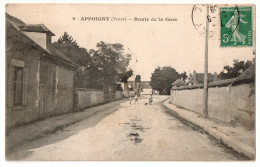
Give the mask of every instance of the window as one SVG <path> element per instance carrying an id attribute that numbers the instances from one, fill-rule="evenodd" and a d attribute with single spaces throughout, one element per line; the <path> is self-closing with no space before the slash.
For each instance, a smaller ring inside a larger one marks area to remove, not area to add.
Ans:
<path id="1" fill-rule="evenodd" d="M 23 101 L 23 81 L 24 69 L 21 67 L 19 67 L 15 66 L 14 71 L 14 106 L 18 106 L 22 105 Z"/>

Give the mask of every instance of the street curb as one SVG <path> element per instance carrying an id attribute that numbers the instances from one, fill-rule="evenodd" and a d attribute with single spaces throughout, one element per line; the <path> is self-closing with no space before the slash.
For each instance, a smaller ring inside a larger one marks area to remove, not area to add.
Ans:
<path id="1" fill-rule="evenodd" d="M 20 145 L 21 144 L 25 142 L 30 142 L 37 139 L 41 138 L 47 135 L 47 134 L 51 134 L 57 132 L 55 131 L 61 130 L 67 127 L 68 126 L 75 124 L 78 122 L 79 122 L 85 118 L 81 118 L 79 119 L 78 119 L 66 122 L 67 123 L 60 124 L 56 126 L 54 126 L 50 128 L 39 132 L 35 134 L 31 134 L 30 137 L 27 137 L 22 139 L 15 143 L 9 144 L 6 143 L 6 148 L 5 146 L 6 151 L 6 155 L 13 151 L 13 149 Z M 8 135 L 7 137 L 6 135 L 6 140 L 8 140 L 8 138 L 12 137 L 12 135 Z"/>
<path id="2" fill-rule="evenodd" d="M 175 111 L 167 106 L 170 105 L 174 105 L 172 104 L 165 104 L 169 102 L 169 100 L 166 101 L 162 103 L 166 108 L 167 108 L 172 111 L 177 118 L 180 118 L 186 122 L 195 126 L 203 130 L 208 134 L 220 141 L 228 147 L 236 151 L 237 152 L 242 154 L 249 158 L 251 160 L 255 160 L 255 152 L 254 148 L 245 144 L 240 142 L 233 138 L 228 136 L 222 132 L 215 129 L 211 127 L 205 127 L 202 125 L 182 115 L 176 111 Z"/>
<path id="3" fill-rule="evenodd" d="M 85 110 L 92 108 L 92 107 L 90 107 L 86 109 L 82 109 L 81 111 L 69 113 L 63 115 L 55 116 L 57 117 L 47 118 L 48 119 L 53 119 L 66 116 L 68 114 L 72 118 L 67 121 L 63 122 L 56 121 L 56 125 L 50 126 L 43 130 L 40 130 L 35 133 L 30 134 L 30 136 L 20 136 L 19 140 L 15 141 L 12 143 L 8 143 L 8 139 L 14 137 L 18 138 L 17 137 L 17 135 L 13 132 L 6 136 L 6 141 L 5 145 L 6 155 L 10 153 L 17 147 L 21 144 L 25 142 L 30 142 L 37 139 L 41 138 L 49 134 L 54 133 L 59 130 L 61 130 L 69 126 L 77 123 L 97 113 L 102 112 L 99 110 L 95 110 L 90 112 Z M 13 129 L 13 131 L 17 131 L 18 128 L 23 128 L 27 126 L 40 126 L 35 124 L 39 123 L 37 124 L 42 123 L 42 121 L 38 121 L 40 122 L 37 122 L 18 127 L 15 129 Z M 75 114 L 81 114 L 79 113 L 83 113 L 86 115 L 82 117 L 78 116 L 71 116 Z M 99 105 L 94 107 L 98 107 L 104 105 L 109 105 L 110 103 Z M 110 108 L 112 106 L 106 106 L 106 109 Z M 121 100 L 116 100 L 118 101 L 114 101 L 112 102 L 117 102 Z M 123 100 L 125 99 L 120 99 Z"/>

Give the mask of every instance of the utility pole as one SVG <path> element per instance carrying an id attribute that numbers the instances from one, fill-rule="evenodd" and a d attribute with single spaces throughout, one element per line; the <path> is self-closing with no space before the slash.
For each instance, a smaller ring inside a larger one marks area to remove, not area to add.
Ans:
<path id="1" fill-rule="evenodd" d="M 206 19 L 205 36 L 205 56 L 204 73 L 204 86 L 203 103 L 203 111 L 204 117 L 208 117 L 208 42 L 209 26 L 209 6 L 207 3 L 206 7 L 207 13 Z"/>

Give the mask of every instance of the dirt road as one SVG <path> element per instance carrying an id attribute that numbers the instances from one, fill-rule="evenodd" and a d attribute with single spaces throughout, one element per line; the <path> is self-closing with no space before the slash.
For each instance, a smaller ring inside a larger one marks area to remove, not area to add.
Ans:
<path id="1" fill-rule="evenodd" d="M 106 110 L 97 112 L 94 115 L 66 128 L 33 141 L 29 143 L 25 143 L 14 152 L 8 156 L 8 159 L 33 160 L 179 160 L 183 161 L 190 160 L 198 160 L 202 161 L 207 160 L 243 160 L 243 158 L 223 146 L 207 135 L 193 129 L 167 113 L 161 102 L 168 98 L 167 96 L 154 96 L 154 103 L 151 105 L 144 105 L 148 101 L 148 97 L 142 96 L 138 103 L 130 105 L 128 101 L 124 101 L 118 106 L 114 106 Z"/>

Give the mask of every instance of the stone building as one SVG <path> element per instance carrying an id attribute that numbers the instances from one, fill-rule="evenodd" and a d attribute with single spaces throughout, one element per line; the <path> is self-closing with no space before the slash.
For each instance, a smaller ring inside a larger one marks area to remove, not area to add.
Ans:
<path id="1" fill-rule="evenodd" d="M 47 27 L 42 24 L 26 24 L 22 21 L 10 15 L 6 14 L 6 126 L 7 128 L 39 120 L 56 115 L 71 112 L 73 109 L 73 100 L 75 64 L 71 61 L 52 45 L 51 39 L 55 34 L 50 31 Z"/>

